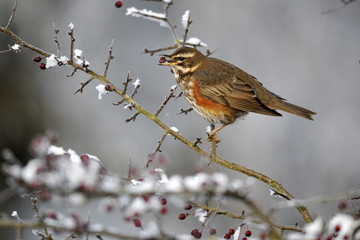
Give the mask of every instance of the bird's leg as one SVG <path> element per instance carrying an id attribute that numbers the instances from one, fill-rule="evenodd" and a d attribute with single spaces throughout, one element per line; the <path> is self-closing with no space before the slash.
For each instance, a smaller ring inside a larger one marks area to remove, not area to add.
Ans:
<path id="1" fill-rule="evenodd" d="M 213 130 L 208 134 L 207 139 L 210 142 L 214 137 L 216 142 L 217 143 L 221 142 L 220 141 L 217 136 L 216 133 L 229 124 L 223 124 L 223 125 Z M 214 126 L 213 124 L 212 126 Z"/>

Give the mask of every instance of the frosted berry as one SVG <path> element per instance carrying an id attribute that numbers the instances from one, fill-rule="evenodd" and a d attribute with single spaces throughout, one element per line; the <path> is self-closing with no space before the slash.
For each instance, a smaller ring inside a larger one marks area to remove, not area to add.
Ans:
<path id="1" fill-rule="evenodd" d="M 183 220 L 186 218 L 186 214 L 182 213 L 180 215 L 179 213 L 178 219 Z"/>
<path id="2" fill-rule="evenodd" d="M 46 68 L 46 64 L 44 63 L 40 63 L 39 65 L 40 69 L 45 70 Z"/>
<path id="3" fill-rule="evenodd" d="M 232 235 L 235 233 L 235 230 L 232 228 L 231 227 L 228 231 L 229 234 Z"/>
<path id="4" fill-rule="evenodd" d="M 55 219 L 56 221 L 57 217 L 57 216 L 55 212 L 50 212 L 49 214 L 48 212 L 48 217 L 52 219 Z"/>
<path id="5" fill-rule="evenodd" d="M 42 57 L 40 56 L 36 56 L 32 59 L 36 62 L 40 62 L 42 59 Z"/>
<path id="6" fill-rule="evenodd" d="M 80 156 L 80 158 L 82 162 L 85 166 L 88 166 L 89 164 L 90 159 L 88 155 L 86 154 L 84 154 Z"/>
<path id="7" fill-rule="evenodd" d="M 121 8 L 123 3 L 121 1 L 117 1 L 116 0 L 115 5 L 117 8 Z"/>
<path id="8" fill-rule="evenodd" d="M 136 227 L 141 227 L 142 225 L 141 226 L 141 221 L 139 219 L 135 218 L 134 220 L 133 218 L 133 222 Z"/>
<path id="9" fill-rule="evenodd" d="M 245 233 L 246 238 L 247 237 L 250 237 L 252 233 L 250 230 L 247 230 Z"/>

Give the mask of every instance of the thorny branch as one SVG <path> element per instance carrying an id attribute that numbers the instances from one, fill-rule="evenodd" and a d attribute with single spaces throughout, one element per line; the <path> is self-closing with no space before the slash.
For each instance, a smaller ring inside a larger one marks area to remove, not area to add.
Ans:
<path id="1" fill-rule="evenodd" d="M 159 108 L 154 114 L 156 116 L 158 116 L 161 111 L 162 111 L 165 106 L 169 101 L 170 99 L 175 97 L 174 93 L 177 87 L 177 85 L 174 85 L 176 86 L 170 89 L 170 94 L 166 97 L 164 101 Z"/>
<path id="2" fill-rule="evenodd" d="M 113 87 L 113 92 L 121 96 L 122 100 L 127 102 L 141 114 L 147 117 L 165 131 L 165 134 L 170 134 L 178 140 L 189 147 L 202 156 L 211 157 L 212 161 L 224 167 L 244 174 L 248 176 L 253 177 L 263 182 L 280 193 L 285 195 L 289 199 L 295 199 L 287 190 L 283 188 L 281 184 L 273 179 L 261 173 L 255 171 L 246 167 L 224 159 L 219 156 L 207 152 L 198 146 L 199 141 L 198 139 L 194 142 L 189 140 L 163 123 L 157 116 L 149 112 L 131 98 L 137 92 L 138 86 L 130 96 L 125 93 L 126 89 L 122 90 L 110 82 L 106 77 L 95 72 L 85 66 L 74 63 L 73 58 L 74 47 L 73 44 L 74 40 L 73 35 L 73 29 L 71 29 L 69 33 L 71 39 L 70 60 L 66 65 L 73 67 L 74 71 L 78 70 L 82 71 L 91 76 L 91 80 L 95 78 L 107 84 L 111 84 Z M 9 29 L 5 27 L 0 27 L 0 31 L 10 36 L 22 46 L 46 57 L 50 56 L 51 54 L 24 41 Z M 312 219 L 308 211 L 304 205 L 296 205 L 295 207 L 306 222 L 311 222 Z M 166 13 L 170 4 L 167 4 L 165 7 Z"/>
<path id="3" fill-rule="evenodd" d="M 161 152 L 163 151 L 160 148 L 161 146 L 168 134 L 166 133 L 165 133 L 158 142 L 158 144 L 154 150 L 150 155 L 149 153 L 149 157 L 147 162 L 145 166 L 145 168 L 148 168 L 150 164 L 153 160 L 156 154 L 156 153 Z"/>

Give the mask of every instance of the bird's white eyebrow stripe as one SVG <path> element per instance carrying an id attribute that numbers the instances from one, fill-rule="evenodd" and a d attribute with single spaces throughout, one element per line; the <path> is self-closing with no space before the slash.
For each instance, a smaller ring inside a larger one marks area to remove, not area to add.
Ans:
<path id="1" fill-rule="evenodd" d="M 196 54 L 194 53 L 185 53 L 187 54 L 179 53 L 181 54 L 177 54 L 176 56 L 187 57 L 192 57 Z"/>

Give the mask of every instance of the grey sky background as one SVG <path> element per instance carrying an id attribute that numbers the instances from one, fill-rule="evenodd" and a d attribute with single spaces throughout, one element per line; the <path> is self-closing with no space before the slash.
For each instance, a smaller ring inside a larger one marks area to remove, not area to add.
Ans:
<path id="1" fill-rule="evenodd" d="M 197 37 L 208 44 L 210 50 L 217 50 L 212 56 L 229 62 L 252 74 L 270 90 L 291 102 L 317 112 L 313 122 L 284 113 L 281 118 L 250 114 L 245 119 L 223 129 L 218 135 L 221 140 L 218 149 L 218 154 L 229 160 L 261 172 L 277 180 L 294 196 L 301 199 L 344 192 L 359 188 L 360 132 L 360 80 L 360 2 L 356 1 L 340 10 L 324 14 L 327 10 L 341 8 L 342 2 L 335 0 L 312 1 L 260 0 L 225 1 L 213 0 L 175 0 L 175 4 L 169 9 L 171 20 L 177 27 L 177 36 L 182 36 L 181 16 L 188 9 L 193 22 L 190 28 L 189 37 Z M 141 115 L 134 123 L 123 123 L 133 112 L 111 104 L 120 100 L 115 94 L 108 94 L 99 102 L 95 86 L 100 82 L 93 81 L 82 94 L 73 94 L 89 77 L 83 73 L 76 73 L 74 77 L 65 77 L 73 70 L 65 67 L 42 70 L 32 61 L 33 53 L 25 49 L 19 54 L 0 54 L 1 88 L 0 148 L 9 147 L 25 159 L 28 141 L 31 137 L 48 129 L 55 129 L 60 136 L 57 145 L 73 149 L 79 153 L 88 153 L 98 156 L 107 168 L 120 175 L 126 175 L 129 158 L 136 164 L 143 166 L 148 154 L 152 152 L 164 132 L 153 123 Z M 115 59 L 111 62 L 108 79 L 119 87 L 125 81 L 127 73 L 133 78 L 141 79 L 141 88 L 134 99 L 152 113 L 162 102 L 175 81 L 170 69 L 157 65 L 157 55 L 152 57 L 142 53 L 144 47 L 151 49 L 173 45 L 173 40 L 169 30 L 144 19 L 125 16 L 126 8 L 134 6 L 139 9 L 147 8 L 155 12 L 163 12 L 162 4 L 144 1 L 125 1 L 122 8 L 116 9 L 111 1 L 43 1 L 20 1 L 12 29 L 17 34 L 24 40 L 47 51 L 56 53 L 56 47 L 53 41 L 53 22 L 60 31 L 59 36 L 63 55 L 69 55 L 68 25 L 71 21 L 75 26 L 76 48 L 83 50 L 85 58 L 91 63 L 90 68 L 99 73 L 103 72 L 110 42 L 115 38 L 114 53 Z M 193 111 L 187 115 L 177 115 L 180 109 L 189 107 L 183 98 L 169 103 L 160 115 L 160 119 L 170 126 L 176 126 L 184 136 L 190 139 L 203 138 L 202 148 L 209 149 L 209 145 L 205 140 L 205 128 L 209 124 Z M 161 148 L 168 159 L 167 174 L 193 174 L 201 159 L 196 153 L 169 137 Z M 256 182 L 251 194 L 265 209 L 272 200 L 266 185 Z M 284 210 L 275 215 L 279 222 L 291 224 L 302 220 L 295 210 Z M 312 214 L 330 217 L 337 205 L 309 205 Z M 30 202 L 23 199 L 19 202 L 1 203 L 1 210 L 9 213 L 16 208 L 29 210 Z M 0 4 L 1 26 L 6 25 L 13 3 L 4 0 Z M 1 50 L 15 42 L 0 33 Z M 217 166 L 212 167 L 228 174 L 233 178 L 247 179 L 246 177 Z"/>

